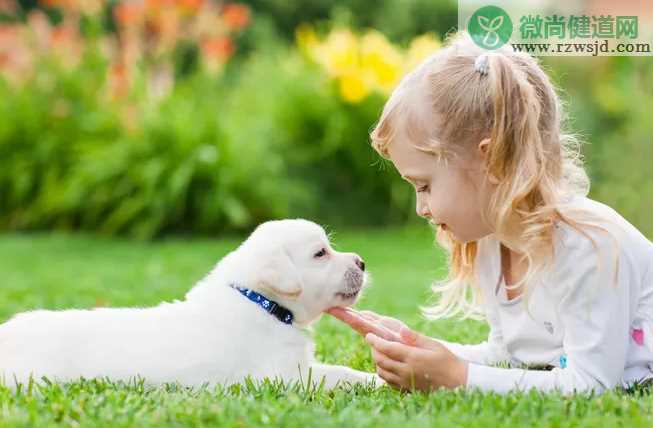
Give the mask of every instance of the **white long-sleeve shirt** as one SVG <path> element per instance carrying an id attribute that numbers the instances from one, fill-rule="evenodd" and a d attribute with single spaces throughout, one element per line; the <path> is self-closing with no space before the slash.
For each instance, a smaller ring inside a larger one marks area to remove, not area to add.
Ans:
<path id="1" fill-rule="evenodd" d="M 626 220 L 610 207 L 586 197 L 577 196 L 572 199 L 572 203 L 612 221 L 615 226 L 604 224 L 617 238 L 618 246 L 609 236 L 592 229 L 586 230 L 597 244 L 599 254 L 588 239 L 566 223 L 556 225 L 553 269 L 536 284 L 528 300 L 532 317 L 526 312 L 523 295 L 508 301 L 501 269 L 500 243 L 492 234 L 478 241 L 477 272 L 490 332 L 487 341 L 473 346 L 440 341 L 460 358 L 469 362 L 467 387 L 502 393 L 533 388 L 543 391 L 559 390 L 564 393 L 595 391 L 601 392 L 619 385 L 624 386 L 653 376 L 653 244 Z M 546 365 L 554 367 L 547 371 L 522 368 L 530 365 Z M 499 362 L 508 362 L 511 368 L 494 367 Z M 615 284 L 615 257 L 618 253 L 619 258 Z"/>

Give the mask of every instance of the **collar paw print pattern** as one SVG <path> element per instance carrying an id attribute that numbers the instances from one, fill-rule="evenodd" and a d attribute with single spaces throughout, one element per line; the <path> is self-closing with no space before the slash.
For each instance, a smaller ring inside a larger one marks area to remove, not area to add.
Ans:
<path id="1" fill-rule="evenodd" d="M 282 322 L 289 325 L 292 324 L 294 317 L 291 311 L 281 305 L 250 289 L 238 286 L 232 284 L 231 287 L 238 291 L 249 300 L 255 303 Z"/>

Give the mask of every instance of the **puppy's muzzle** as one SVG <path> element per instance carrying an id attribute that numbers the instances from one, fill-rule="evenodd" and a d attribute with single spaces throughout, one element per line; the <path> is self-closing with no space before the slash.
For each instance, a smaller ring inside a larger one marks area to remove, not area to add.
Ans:
<path id="1" fill-rule="evenodd" d="M 345 288 L 340 292 L 336 293 L 337 296 L 342 298 L 348 300 L 356 298 L 359 293 L 363 287 L 364 283 L 364 276 L 363 272 L 364 264 L 362 269 L 361 267 L 348 269 L 345 273 L 344 277 L 344 281 Z"/>

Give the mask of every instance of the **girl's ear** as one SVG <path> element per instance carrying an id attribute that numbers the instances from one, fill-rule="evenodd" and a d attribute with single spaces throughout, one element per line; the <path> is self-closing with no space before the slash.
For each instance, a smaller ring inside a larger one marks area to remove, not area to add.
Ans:
<path id="1" fill-rule="evenodd" d="M 481 156 L 486 157 L 490 147 L 491 142 L 491 138 L 484 138 L 484 139 L 480 141 L 478 145 L 478 149 L 480 152 Z"/>
<path id="2" fill-rule="evenodd" d="M 487 168 L 487 158 L 489 150 L 491 146 L 491 138 L 485 138 L 478 144 L 478 153 L 482 160 L 482 164 L 485 171 Z M 498 178 L 492 174 L 488 174 L 488 180 L 491 184 L 496 185 L 500 182 Z"/>

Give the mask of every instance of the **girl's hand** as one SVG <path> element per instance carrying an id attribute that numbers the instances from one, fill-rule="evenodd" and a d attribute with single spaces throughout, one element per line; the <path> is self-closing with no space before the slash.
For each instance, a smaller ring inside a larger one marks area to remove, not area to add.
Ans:
<path id="1" fill-rule="evenodd" d="M 413 331 L 399 320 L 389 317 L 382 316 L 370 311 L 356 311 L 350 308 L 331 308 L 326 312 L 348 324 L 355 330 L 365 336 L 365 340 L 372 346 L 372 355 L 377 367 L 377 372 L 387 383 L 396 388 L 404 390 L 419 390 L 426 391 L 442 387 L 451 388 L 465 385 L 467 380 L 467 363 L 459 359 L 443 345 L 435 340 Z"/>
<path id="2" fill-rule="evenodd" d="M 388 340 L 401 342 L 399 332 L 402 327 L 408 328 L 404 323 L 396 319 L 379 315 L 371 311 L 359 311 L 346 307 L 333 307 L 326 312 L 344 322 L 363 336 L 369 333 L 373 333 Z"/>
<path id="3" fill-rule="evenodd" d="M 376 364 L 379 376 L 392 386 L 402 390 L 413 390 L 428 391 L 444 387 L 451 389 L 460 386 L 465 386 L 467 381 L 467 363 L 459 359 L 443 345 L 432 339 L 406 328 L 401 330 L 400 334 L 402 342 L 389 341 L 372 333 L 367 333 L 365 339 L 372 347 L 372 356 Z"/>

